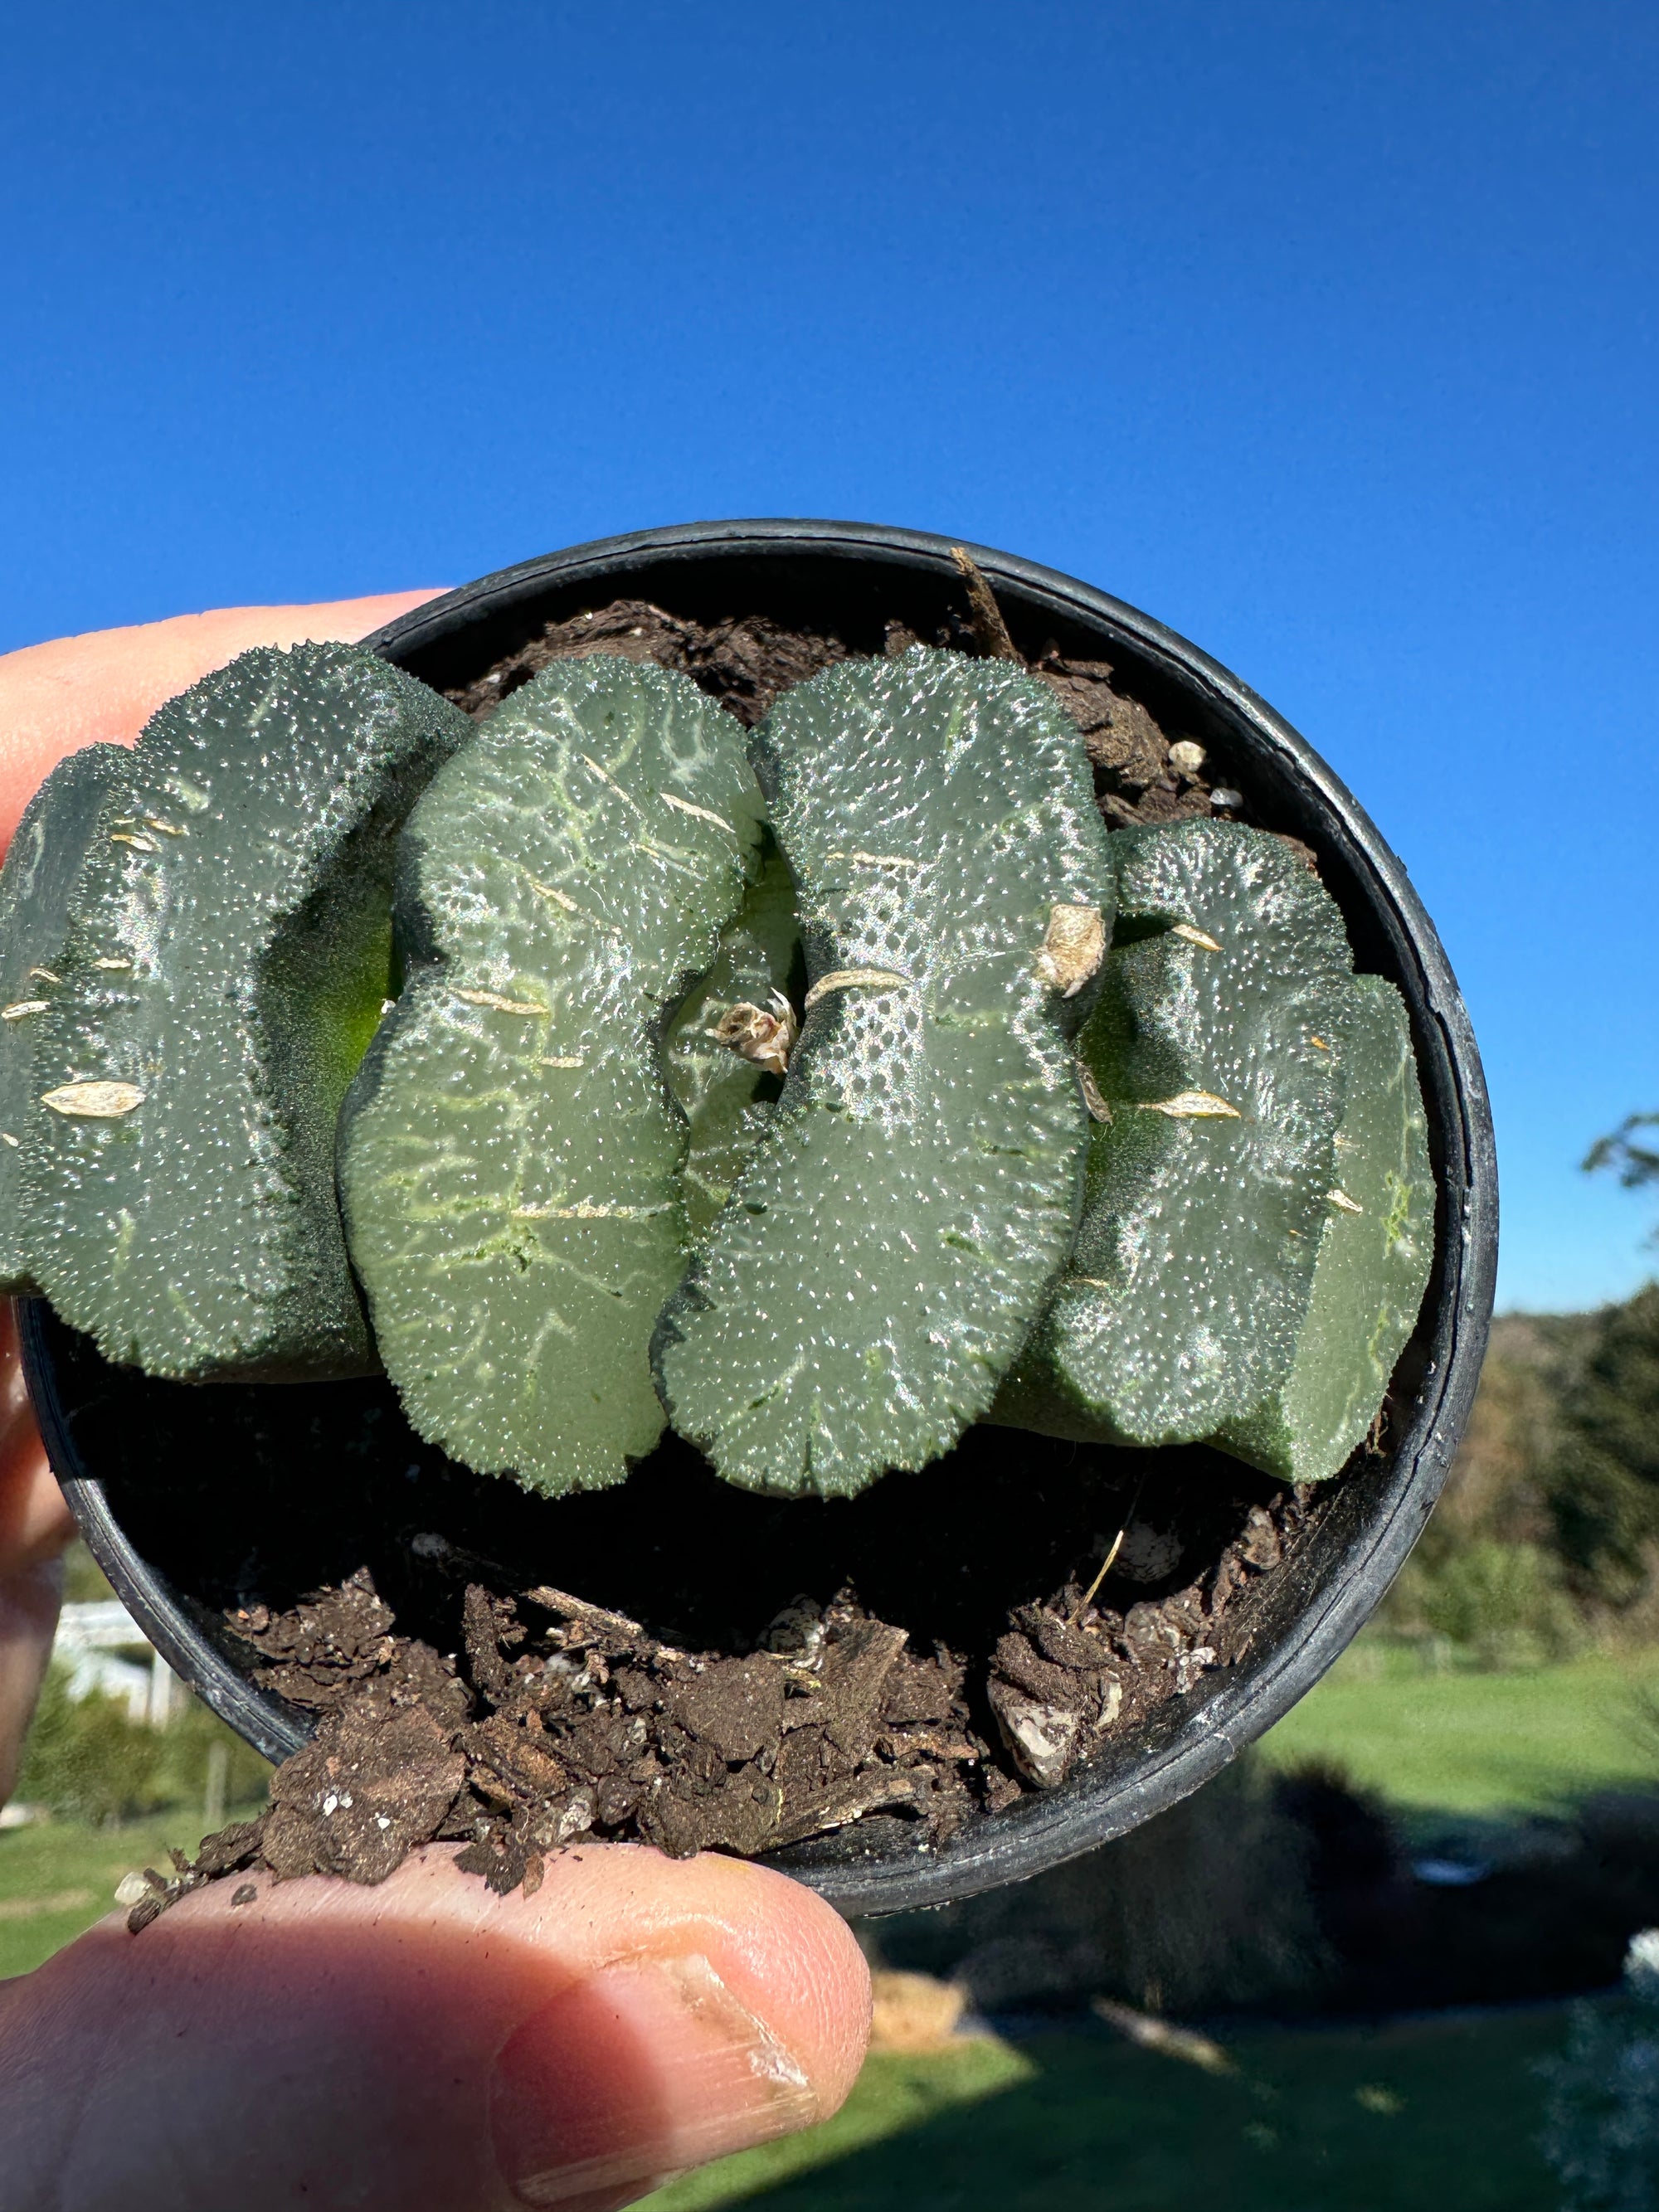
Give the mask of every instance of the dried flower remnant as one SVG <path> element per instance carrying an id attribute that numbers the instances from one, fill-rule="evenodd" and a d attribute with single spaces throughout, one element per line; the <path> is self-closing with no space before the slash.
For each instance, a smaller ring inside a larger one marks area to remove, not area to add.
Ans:
<path id="1" fill-rule="evenodd" d="M 1085 1061 L 1080 1059 L 1077 1062 L 1077 1073 L 1085 1106 L 1093 1121 L 1109 1124 L 1112 1119 L 1111 1109 L 1103 1095 L 1091 1071 Z"/>
<path id="2" fill-rule="evenodd" d="M 1219 952 L 1223 948 L 1218 940 L 1206 933 L 1186 922 L 1176 922 L 1172 927 L 1170 933 L 1188 942 L 1211 951 Z"/>
<path id="3" fill-rule="evenodd" d="M 1074 998 L 1098 970 L 1106 949 L 1105 924 L 1097 908 L 1084 905 L 1064 903 L 1052 907 L 1042 946 L 1034 967 L 1039 980 L 1066 998 Z"/>
<path id="4" fill-rule="evenodd" d="M 782 1077 L 786 1073 L 799 1027 L 789 1001 L 781 993 L 774 991 L 765 1009 L 744 1000 L 732 1006 L 718 1019 L 711 1033 L 718 1043 L 769 1073 Z"/>
<path id="5" fill-rule="evenodd" d="M 62 1116 L 113 1121 L 125 1116 L 144 1103 L 146 1093 L 133 1084 L 115 1080 L 88 1080 L 67 1084 L 43 1094 L 40 1103 Z"/>

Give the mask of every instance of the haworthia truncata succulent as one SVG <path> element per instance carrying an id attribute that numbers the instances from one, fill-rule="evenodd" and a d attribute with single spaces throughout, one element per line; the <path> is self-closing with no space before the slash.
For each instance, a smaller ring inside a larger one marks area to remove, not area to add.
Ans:
<path id="1" fill-rule="evenodd" d="M 1007 666 L 919 648 L 890 661 L 841 664 L 783 696 L 754 736 L 754 755 L 778 840 L 795 878 L 809 981 L 805 1022 L 781 1097 L 687 1279 L 665 1308 L 656 1347 L 659 1385 L 677 1429 L 704 1448 L 726 1478 L 754 1489 L 851 1495 L 887 1468 L 917 1468 L 942 1454 L 985 1409 L 1042 1307 L 1076 1224 L 1088 1122 L 1067 1036 L 1110 927 L 1111 872 L 1080 736 L 1043 685 Z"/>
<path id="2" fill-rule="evenodd" d="M 175 1379 L 292 1379 L 367 1371 L 374 1360 L 347 1261 L 333 1188 L 337 1110 L 389 987 L 391 878 L 396 830 L 429 775 L 472 731 L 465 717 L 424 686 L 360 649 L 313 644 L 250 652 L 159 709 L 110 789 L 80 877 L 51 1001 L 34 1028 L 32 1109 L 22 1135 L 23 1228 L 30 1271 L 65 1321 L 93 1336 L 106 1356 Z"/>
<path id="3" fill-rule="evenodd" d="M 1291 1371 L 1334 1187 L 1352 961 L 1339 908 L 1283 840 L 1231 823 L 1198 821 L 1118 833 L 1119 926 L 1096 1008 L 1079 1042 L 1097 1097 L 1084 1218 L 1070 1262 L 1041 1328 L 999 1402 L 995 1419 L 1048 1432 L 1140 1446 L 1192 1443 L 1252 1415 Z"/>
<path id="4" fill-rule="evenodd" d="M 1223 1427 L 1211 1441 L 1256 1465 L 1297 1483 L 1337 1474 L 1368 1431 L 1418 1315 L 1429 1277 L 1433 1246 L 1434 1193 L 1422 1107 L 1405 1006 L 1394 986 L 1372 975 L 1352 980 L 1342 1057 L 1345 1099 L 1334 1149 L 1338 1182 L 1329 1189 L 1308 1305 L 1287 1376 L 1253 1413 Z"/>
<path id="5" fill-rule="evenodd" d="M 129 762 L 125 748 L 100 743 L 64 758 L 35 794 L 19 824 L 0 873 L 0 1291 L 20 1294 L 35 1290 L 21 1216 L 23 1132 L 38 1102 L 33 1072 L 35 1031 L 63 981 L 58 962 L 67 932 L 70 902 L 109 787 Z"/>
<path id="6" fill-rule="evenodd" d="M 416 1429 L 469 1465 L 555 1494 L 618 1481 L 662 1429 L 647 1353 L 653 1318 L 684 1265 L 685 1226 L 678 1182 L 687 1124 L 667 1093 L 658 1056 L 666 1012 L 713 959 L 760 855 L 763 807 L 738 724 L 679 674 L 605 656 L 551 666 L 486 720 L 473 745 L 441 773 L 407 825 L 398 906 L 409 982 L 366 1061 L 342 1122 L 342 1190 L 351 1243 L 385 1364 Z"/>

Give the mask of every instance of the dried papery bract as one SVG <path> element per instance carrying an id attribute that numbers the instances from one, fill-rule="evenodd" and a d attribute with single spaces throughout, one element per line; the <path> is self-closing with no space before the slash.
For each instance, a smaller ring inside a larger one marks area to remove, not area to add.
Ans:
<path id="1" fill-rule="evenodd" d="M 755 761 L 796 886 L 809 978 L 805 1018 L 781 1096 L 703 1250 L 665 1312 L 657 1345 L 658 1377 L 676 1428 L 704 1448 L 726 1478 L 757 1490 L 851 1495 L 887 1468 L 918 1468 L 945 1451 L 982 1412 L 1041 1309 L 1076 1225 L 1089 1119 L 1067 1035 L 1088 1001 L 1044 970 L 1057 907 L 1091 914 L 1102 938 L 1110 926 L 1110 869 L 1081 738 L 1045 688 L 1012 666 L 918 648 L 889 662 L 842 665 L 783 696 L 754 736 Z"/>
<path id="2" fill-rule="evenodd" d="M 781 994 L 773 993 L 765 1008 L 741 1000 L 726 1009 L 711 1031 L 715 1042 L 768 1073 L 781 1077 L 786 1074 L 799 1026 L 791 1005 Z"/>
<path id="3" fill-rule="evenodd" d="M 112 775 L 74 887 L 46 1009 L 32 1018 L 31 1107 L 21 1131 L 21 1226 L 27 1270 L 68 1323 L 93 1336 L 106 1357 L 182 1380 L 321 1378 L 373 1370 L 375 1360 L 347 1259 L 334 1191 L 334 1130 L 340 1101 L 379 1017 L 389 982 L 392 866 L 398 827 L 435 768 L 473 733 L 465 717 L 416 680 L 355 647 L 313 644 L 248 653 L 161 708 Z"/>
<path id="4" fill-rule="evenodd" d="M 39 1103 L 33 1076 L 35 1031 L 64 981 L 57 966 L 68 927 L 70 902 L 109 788 L 129 761 L 125 748 L 98 744 L 64 758 L 34 795 L 14 837 L 0 874 L 0 1291 L 17 1294 L 35 1290 L 21 1220 L 22 1135 Z"/>
<path id="5" fill-rule="evenodd" d="M 1062 902 L 1051 908 L 1044 941 L 1035 964 L 1035 971 L 1041 981 L 1068 999 L 1076 997 L 1097 972 L 1106 949 L 1105 925 L 1098 908 Z"/>
<path id="6" fill-rule="evenodd" d="M 1119 939 L 1105 962 L 1099 1001 L 1079 1042 L 1109 1117 L 1097 1121 L 1091 1146 L 1088 1204 L 1069 1267 L 1041 1328 L 998 1403 L 996 1419 L 1059 1434 L 1144 1446 L 1193 1442 L 1250 1417 L 1291 1372 L 1337 1173 L 1336 1139 L 1352 989 L 1351 957 L 1339 908 L 1279 839 L 1233 824 L 1196 822 L 1119 834 Z"/>
<path id="7" fill-rule="evenodd" d="M 684 677 L 610 656 L 556 665 L 513 696 L 434 781 L 406 830 L 398 915 L 410 981 L 371 1050 L 342 1121 L 341 1184 L 352 1246 L 385 1364 L 416 1429 L 468 1465 L 553 1493 L 614 1483 L 654 1443 L 663 1425 L 647 1357 L 654 1316 L 684 1267 L 686 1230 L 680 1182 L 687 1122 L 665 1091 L 657 1048 L 667 1011 L 714 959 L 761 855 L 763 807 L 738 724 Z"/>

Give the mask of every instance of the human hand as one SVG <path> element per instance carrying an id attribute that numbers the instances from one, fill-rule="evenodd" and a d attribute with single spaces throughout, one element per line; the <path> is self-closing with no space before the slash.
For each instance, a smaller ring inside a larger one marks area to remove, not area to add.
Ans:
<path id="1" fill-rule="evenodd" d="M 846 1926 L 809 1891 L 760 1867 L 709 1855 L 679 1863 L 639 1845 L 582 1845 L 552 1861 L 535 1899 L 497 1897 L 432 1846 L 373 1890 L 323 1879 L 258 1884 L 252 1902 L 230 1881 L 191 1894 L 136 1938 L 112 1916 L 30 1976 L 0 1985 L 0 2212 L 204 2212 L 228 2203 L 248 2212 L 298 2203 L 362 2212 L 497 2212 L 527 2205 L 599 2212 L 629 2203 L 667 2173 L 805 2125 L 837 2108 L 857 2072 L 868 2023 L 868 1975 Z M 417 592 L 307 608 L 234 610 L 57 642 L 0 658 L 0 845 L 57 758 L 100 738 L 131 741 L 159 703 L 253 644 L 361 636 L 430 594 Z M 0 1802 L 9 1789 L 57 1620 L 59 1554 L 72 1530 L 28 1414 L 9 1314 L 0 1334 Z"/>

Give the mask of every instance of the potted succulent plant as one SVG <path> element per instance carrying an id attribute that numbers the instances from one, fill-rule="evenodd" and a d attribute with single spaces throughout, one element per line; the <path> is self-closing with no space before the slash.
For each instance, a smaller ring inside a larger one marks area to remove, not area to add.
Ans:
<path id="1" fill-rule="evenodd" d="M 76 755 L 37 800 L 0 890 L 9 1058 L 0 1064 L 0 1267 L 29 1304 L 25 1362 L 50 1451 L 92 1549 L 161 1651 L 279 1770 L 265 1819 L 210 1843 L 188 1881 L 249 1868 L 374 1877 L 435 1836 L 501 1888 L 538 1882 L 546 1852 L 590 1832 L 767 1856 L 850 1911 L 896 1911 L 1024 1876 L 1123 1831 L 1196 1787 L 1315 1681 L 1383 1594 L 1443 1484 L 1479 1373 L 1495 1260 L 1495 1168 L 1480 1070 L 1453 978 L 1397 860 L 1311 750 L 1228 673 L 1146 617 L 1052 571 L 916 533 L 836 524 L 732 523 L 647 532 L 531 562 L 416 610 L 356 651 L 250 655 L 161 711 L 134 756 Z"/>

